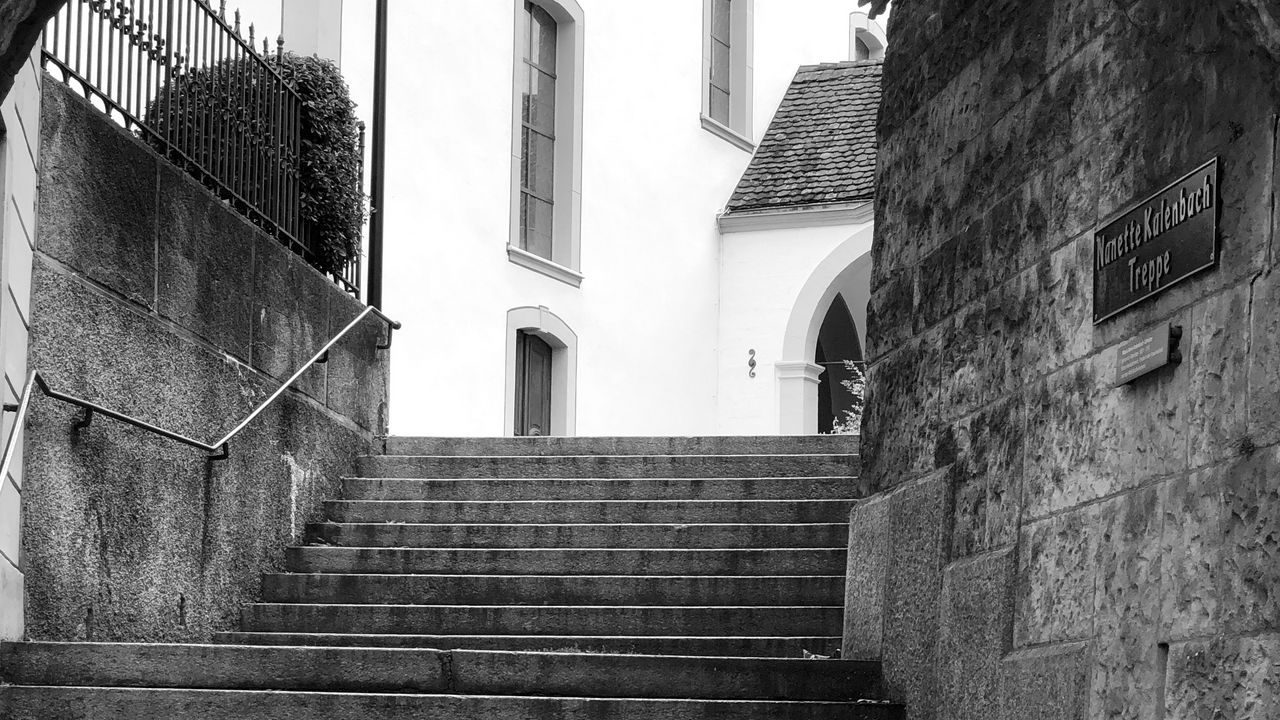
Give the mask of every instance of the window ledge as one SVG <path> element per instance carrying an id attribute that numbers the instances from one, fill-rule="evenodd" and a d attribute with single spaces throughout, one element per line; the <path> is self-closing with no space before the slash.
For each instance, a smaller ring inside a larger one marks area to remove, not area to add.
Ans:
<path id="1" fill-rule="evenodd" d="M 730 128 L 711 118 L 704 114 L 700 115 L 702 127 L 712 133 L 718 136 L 739 148 L 749 153 L 754 152 L 755 144 L 749 139 Z"/>
<path id="2" fill-rule="evenodd" d="M 584 276 L 579 272 L 519 248 L 508 243 L 507 250 L 508 258 L 513 263 L 573 286 L 580 287 Z"/>

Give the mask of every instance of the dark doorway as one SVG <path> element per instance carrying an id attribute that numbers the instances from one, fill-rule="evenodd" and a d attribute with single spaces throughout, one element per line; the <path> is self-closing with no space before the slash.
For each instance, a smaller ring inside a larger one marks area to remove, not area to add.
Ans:
<path id="1" fill-rule="evenodd" d="M 518 436 L 551 435 L 552 348 L 541 338 L 518 330 L 516 349 L 515 418 L 514 434 Z"/>
<path id="2" fill-rule="evenodd" d="M 837 423 L 844 421 L 846 417 L 845 411 L 854 407 L 852 394 L 840 383 L 851 378 L 851 372 L 845 367 L 845 361 L 862 362 L 860 342 L 850 313 L 844 298 L 838 293 L 833 300 L 820 328 L 816 348 L 814 363 L 823 367 L 824 371 L 819 378 L 818 401 L 818 433 L 831 433 Z"/>

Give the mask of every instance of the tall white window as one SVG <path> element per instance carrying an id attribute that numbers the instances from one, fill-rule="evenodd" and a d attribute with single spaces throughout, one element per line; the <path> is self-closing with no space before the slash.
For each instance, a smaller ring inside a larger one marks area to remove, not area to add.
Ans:
<path id="1" fill-rule="evenodd" d="M 581 9 L 574 0 L 516 0 L 515 105 L 513 132 L 512 231 L 507 254 L 513 262 L 574 285 L 580 285 L 579 263 L 583 26 Z"/>
<path id="2" fill-rule="evenodd" d="M 552 234 L 554 222 L 554 204 L 557 23 L 545 9 L 531 2 L 525 2 L 522 17 L 525 40 L 522 71 L 521 131 L 520 248 L 546 259 L 552 259 Z"/>
<path id="3" fill-rule="evenodd" d="M 752 108 L 753 0 L 704 0 L 704 68 L 702 108 L 702 123 L 704 128 L 749 151 L 753 149 L 751 120 Z"/>

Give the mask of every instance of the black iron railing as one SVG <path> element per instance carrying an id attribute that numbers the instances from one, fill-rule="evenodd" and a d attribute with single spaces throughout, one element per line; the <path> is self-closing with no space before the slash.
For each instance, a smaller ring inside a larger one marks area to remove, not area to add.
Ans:
<path id="1" fill-rule="evenodd" d="M 45 67 L 60 70 L 63 81 L 75 88 L 113 119 L 133 131 L 256 224 L 309 260 L 311 255 L 302 218 L 299 185 L 302 100 L 277 69 L 283 50 L 283 37 L 277 40 L 274 59 L 266 38 L 258 50 L 252 24 L 244 39 L 238 10 L 228 21 L 225 0 L 215 9 L 208 0 L 69 0 L 45 28 L 42 55 Z M 347 290 L 359 296 L 359 255 L 334 277 Z"/>

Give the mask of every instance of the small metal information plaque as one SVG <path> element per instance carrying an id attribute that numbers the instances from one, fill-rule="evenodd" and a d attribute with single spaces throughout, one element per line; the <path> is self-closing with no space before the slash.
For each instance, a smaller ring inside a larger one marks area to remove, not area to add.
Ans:
<path id="1" fill-rule="evenodd" d="M 1181 358 L 1176 346 L 1181 338 L 1181 327 L 1173 327 L 1162 325 L 1121 343 L 1116 350 L 1116 368 L 1113 386 L 1118 387 L 1134 380 L 1167 364 L 1179 362 Z"/>
<path id="2" fill-rule="evenodd" d="M 1219 161 L 1215 158 L 1136 205 L 1121 211 L 1099 227 L 1094 233 L 1094 324 L 1099 323 L 1143 300 L 1153 296 L 1184 279 L 1215 264 L 1217 253 L 1217 220 L 1219 201 Z"/>

